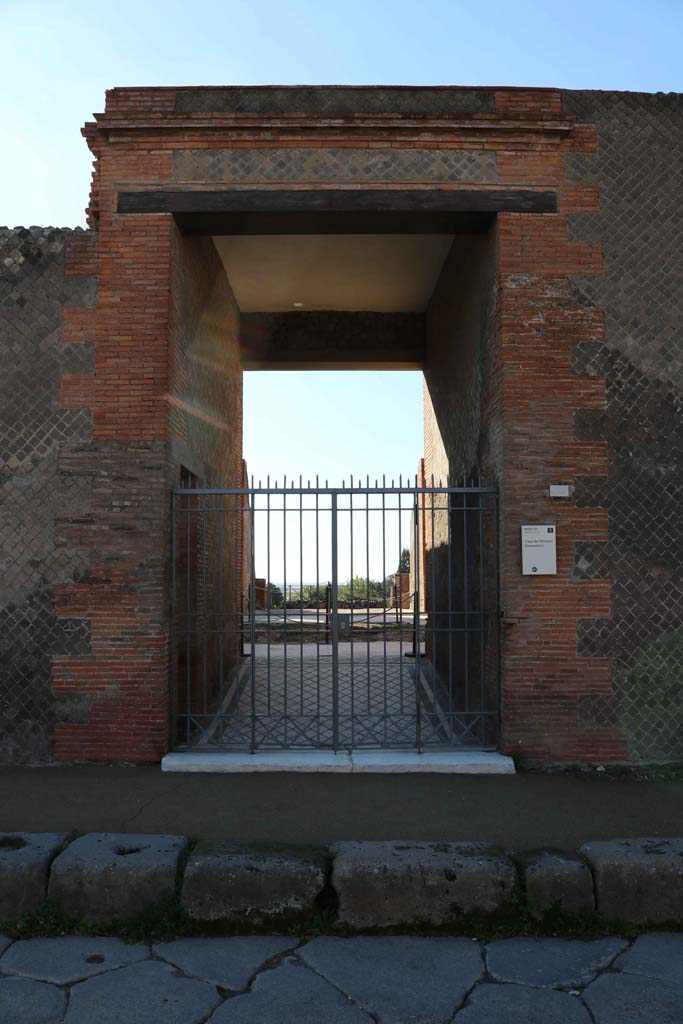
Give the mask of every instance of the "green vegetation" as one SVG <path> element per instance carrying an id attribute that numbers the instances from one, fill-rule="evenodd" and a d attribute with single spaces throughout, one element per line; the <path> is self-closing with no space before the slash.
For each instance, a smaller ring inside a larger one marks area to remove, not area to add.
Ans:
<path id="1" fill-rule="evenodd" d="M 370 579 L 364 576 L 357 575 L 351 580 L 338 584 L 338 608 L 380 608 L 390 605 L 394 575 L 387 576 L 385 581 Z M 319 609 L 324 612 L 330 599 L 327 585 L 313 585 L 308 585 L 287 587 L 286 608 Z M 281 607 L 282 601 L 278 604 L 271 602 L 271 607 Z M 278 592 L 282 598 L 282 592 L 271 584 L 274 590 Z"/>
<path id="2" fill-rule="evenodd" d="M 397 569 L 397 573 L 405 573 L 410 572 L 410 552 L 408 548 L 403 548 Z"/>
<path id="3" fill-rule="evenodd" d="M 267 588 L 269 592 L 269 603 L 271 608 L 279 608 L 283 606 L 284 600 L 282 591 L 276 584 L 268 583 Z"/>
<path id="4" fill-rule="evenodd" d="M 420 922 L 383 929 L 367 929 L 357 932 L 339 925 L 333 905 L 323 903 L 306 915 L 294 917 L 283 914 L 259 921 L 248 918 L 238 922 L 196 922 L 181 909 L 176 898 L 156 905 L 135 918 L 119 922 L 87 924 L 65 914 L 53 903 L 47 902 L 40 911 L 13 922 L 0 922 L 0 932 L 14 939 L 70 935 L 119 937 L 130 942 L 162 942 L 184 937 L 219 936 L 275 933 L 291 935 L 303 940 L 321 935 L 388 934 L 453 935 L 485 940 L 518 936 L 556 936 L 568 938 L 589 939 L 614 935 L 629 939 L 650 930 L 681 932 L 682 926 L 675 922 L 646 926 L 606 918 L 594 913 L 571 914 L 555 908 L 538 917 L 528 908 L 523 894 L 519 893 L 506 910 L 492 916 L 469 914 L 440 927 Z"/>

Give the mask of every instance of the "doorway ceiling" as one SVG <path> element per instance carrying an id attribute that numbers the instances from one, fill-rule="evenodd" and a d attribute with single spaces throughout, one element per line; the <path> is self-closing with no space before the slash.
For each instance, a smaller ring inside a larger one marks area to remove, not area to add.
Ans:
<path id="1" fill-rule="evenodd" d="M 236 299 L 242 312 L 279 312 L 297 310 L 361 310 L 381 312 L 421 312 L 426 308 L 454 236 L 441 234 L 375 235 L 298 235 L 239 235 L 215 236 L 214 241 L 222 259 Z"/>

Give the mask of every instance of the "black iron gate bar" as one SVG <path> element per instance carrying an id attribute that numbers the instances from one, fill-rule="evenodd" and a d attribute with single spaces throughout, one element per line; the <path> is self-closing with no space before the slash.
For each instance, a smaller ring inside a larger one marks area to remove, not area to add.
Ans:
<path id="1" fill-rule="evenodd" d="M 175 487 L 172 496 L 172 563 L 171 608 L 173 662 L 172 741 L 176 748 L 258 749 L 392 747 L 474 746 L 489 749 L 497 747 L 500 685 L 498 502 L 496 486 L 479 482 L 426 486 L 403 484 L 354 486 L 352 478 L 349 486 L 289 485 Z M 397 513 L 398 569 L 404 544 L 403 517 L 410 512 L 412 592 L 400 592 L 393 625 L 387 611 L 387 513 Z M 372 512 L 381 514 L 381 671 L 372 653 L 370 521 Z M 349 547 L 348 636 L 340 669 L 339 520 L 348 514 Z M 357 618 L 354 570 L 354 514 L 365 512 L 365 614 Z M 277 590 L 271 577 L 272 559 L 271 516 L 282 514 L 282 615 L 273 614 Z M 320 515 L 329 516 L 330 608 L 321 609 Z M 298 513 L 298 588 L 287 575 L 287 514 Z M 315 585 L 304 583 L 304 515 L 314 513 Z M 256 545 L 258 517 L 265 517 L 265 586 L 257 594 Z M 365 655 L 362 666 L 356 652 L 362 642 L 354 635 L 365 617 Z M 288 615 L 288 586 L 298 593 L 298 618 Z M 298 662 L 298 694 L 291 692 L 291 652 Z M 314 617 L 306 619 L 306 589 L 314 595 Z M 403 598 L 410 596 L 412 615 L 404 616 Z M 294 622 L 298 628 L 298 644 L 287 637 Z M 315 645 L 314 670 L 304 652 Z M 397 635 L 398 657 L 387 651 Z M 314 507 L 304 506 L 304 497 L 314 499 Z M 287 507 L 287 499 L 298 498 L 298 505 Z M 321 646 L 331 650 L 329 659 L 321 654 Z M 371 505 L 372 496 L 381 498 L 381 505 Z"/>

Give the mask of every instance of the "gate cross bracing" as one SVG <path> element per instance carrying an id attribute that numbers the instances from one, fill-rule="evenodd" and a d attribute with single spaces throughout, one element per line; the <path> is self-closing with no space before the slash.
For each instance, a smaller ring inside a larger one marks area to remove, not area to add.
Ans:
<path id="1" fill-rule="evenodd" d="M 183 486 L 172 491 L 172 637 L 173 659 L 172 739 L 175 749 L 236 750 L 494 748 L 498 747 L 500 671 L 498 536 L 498 495 L 495 487 L 482 484 L 374 486 L 253 486 Z"/>

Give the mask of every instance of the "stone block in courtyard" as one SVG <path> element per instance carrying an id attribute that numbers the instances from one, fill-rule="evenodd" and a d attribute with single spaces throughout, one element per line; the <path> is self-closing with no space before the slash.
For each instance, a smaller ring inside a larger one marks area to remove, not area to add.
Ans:
<path id="1" fill-rule="evenodd" d="M 594 879 L 597 911 L 603 915 L 635 923 L 683 922 L 683 838 L 633 838 L 590 842 L 581 847 L 579 852 L 585 856 L 591 867 Z"/>
<path id="2" fill-rule="evenodd" d="M 119 920 L 134 917 L 150 907 L 172 897 L 175 891 L 178 858 L 186 842 L 182 836 L 104 833 L 92 833 L 76 839 L 53 863 L 48 890 L 49 897 L 59 903 L 64 912 L 87 921 Z"/>
<path id="3" fill-rule="evenodd" d="M 205 843 L 198 846 L 192 853 L 186 867 L 181 896 L 183 909 L 196 920 L 255 921 L 281 917 L 301 917 L 313 911 L 318 897 L 325 885 L 325 860 L 322 853 L 304 853 L 291 849 L 244 847 L 233 844 L 215 844 Z"/>
<path id="4" fill-rule="evenodd" d="M 340 842 L 333 846 L 334 859 L 332 883 L 339 897 L 339 919 L 343 924 L 356 928 L 381 927 L 423 922 L 433 926 L 457 921 L 467 914 L 490 915 L 503 910 L 510 904 L 516 884 L 516 870 L 511 858 L 491 845 L 473 842 Z"/>
<path id="5" fill-rule="evenodd" d="M 0 920 L 13 920 L 24 914 L 35 912 L 45 900 L 46 896 L 50 862 L 66 838 L 66 833 L 0 833 Z"/>

